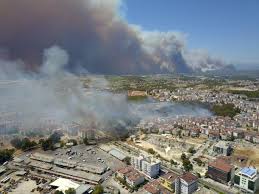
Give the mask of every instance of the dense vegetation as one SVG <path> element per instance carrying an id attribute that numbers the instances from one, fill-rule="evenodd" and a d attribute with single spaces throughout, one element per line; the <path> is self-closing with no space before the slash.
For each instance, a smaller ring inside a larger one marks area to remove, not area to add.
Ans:
<path id="1" fill-rule="evenodd" d="M 100 185 L 96 185 L 93 192 L 91 193 L 96 194 L 102 194 L 104 191 L 103 187 Z"/>
<path id="2" fill-rule="evenodd" d="M 40 143 L 42 148 L 44 151 L 49 150 L 54 150 L 54 145 L 57 143 L 59 143 L 61 138 L 62 134 L 58 132 L 54 132 L 49 138 L 45 140 L 43 139 L 42 139 L 38 142 Z"/>
<path id="3" fill-rule="evenodd" d="M 132 101 L 141 101 L 147 99 L 147 96 L 129 96 L 128 95 L 127 100 Z"/>
<path id="4" fill-rule="evenodd" d="M 61 191 L 57 190 L 53 193 L 55 194 L 76 194 L 76 193 L 75 189 L 71 188 L 70 188 L 66 190 L 65 193 Z"/>
<path id="5" fill-rule="evenodd" d="M 150 147 L 147 151 L 149 152 L 147 153 L 153 154 L 157 153 L 151 148 Z"/>
<path id="6" fill-rule="evenodd" d="M 28 138 L 22 138 L 24 139 L 17 138 L 13 138 L 15 139 L 12 139 L 10 143 L 11 143 L 11 145 L 17 149 L 26 150 L 30 149 L 36 146 L 38 144 L 34 141 L 32 141 Z"/>
<path id="7" fill-rule="evenodd" d="M 240 113 L 240 109 L 239 108 L 235 108 L 234 104 L 223 104 L 221 105 L 215 105 L 212 107 L 212 111 L 218 116 L 222 116 L 226 117 L 227 116 L 232 118 L 236 115 Z"/>
<path id="8" fill-rule="evenodd" d="M 233 94 L 244 95 L 248 97 L 249 98 L 259 98 L 259 90 L 253 91 L 239 90 L 230 90 L 229 92 Z"/>
<path id="9" fill-rule="evenodd" d="M 175 81 L 169 77 L 163 76 L 165 77 L 160 77 L 142 76 L 106 76 L 107 80 L 108 80 L 111 87 L 114 91 L 126 91 L 131 90 L 146 91 L 150 91 L 154 89 L 167 89 L 172 91 L 175 90 Z"/>
<path id="10" fill-rule="evenodd" d="M 190 158 L 186 158 L 188 157 L 183 153 L 181 156 L 182 161 L 184 170 L 186 171 L 190 171 L 193 170 L 193 166 L 189 159 Z"/>
<path id="11" fill-rule="evenodd" d="M 0 150 L 0 163 L 1 165 L 5 162 L 10 160 L 12 158 L 14 151 L 14 149 L 3 149 L 5 150 Z"/>

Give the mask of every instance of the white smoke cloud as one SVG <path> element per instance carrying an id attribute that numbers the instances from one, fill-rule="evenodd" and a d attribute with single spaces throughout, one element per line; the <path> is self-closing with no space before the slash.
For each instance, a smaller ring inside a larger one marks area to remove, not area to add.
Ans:
<path id="1" fill-rule="evenodd" d="M 66 51 L 62 49 L 57 46 L 54 46 L 50 48 L 45 50 L 44 53 L 42 70 L 41 71 L 46 74 L 48 75 L 52 75 L 56 74 L 63 69 L 64 69 L 65 65 L 67 65 L 69 61 L 69 57 Z"/>

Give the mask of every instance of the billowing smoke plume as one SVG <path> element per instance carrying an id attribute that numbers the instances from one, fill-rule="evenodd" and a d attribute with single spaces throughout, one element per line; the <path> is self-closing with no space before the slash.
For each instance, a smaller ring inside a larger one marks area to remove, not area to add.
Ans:
<path id="1" fill-rule="evenodd" d="M 84 69 L 92 73 L 107 74 L 117 74 L 156 73 L 177 71 L 180 72 L 189 72 L 195 70 L 211 69 L 219 66 L 223 66 L 224 63 L 205 54 L 187 49 L 184 36 L 178 33 L 170 32 L 147 32 L 138 27 L 128 24 L 125 20 L 120 17 L 119 11 L 121 2 L 118 0 L 0 0 L 0 58 L 7 60 L 19 60 L 21 62 L 9 65 L 18 65 L 24 71 L 41 71 L 42 52 L 53 45 L 58 45 L 66 50 L 70 55 L 70 59 L 64 68 L 72 72 L 79 73 Z"/>
<path id="2" fill-rule="evenodd" d="M 127 104 L 126 96 L 119 94 L 114 94 L 102 91 L 97 91 L 96 88 L 102 88 L 107 84 L 105 79 L 99 76 L 97 81 L 88 77 L 92 82 L 92 88 L 85 89 L 80 79 L 72 74 L 63 70 L 69 60 L 69 56 L 66 51 L 57 46 L 54 46 L 43 51 L 43 62 L 38 72 L 32 74 L 28 74 L 16 69 L 9 69 L 7 65 L 19 66 L 19 62 L 0 61 L 0 66 L 6 66 L 6 71 L 1 71 L 0 78 L 0 86 L 1 90 L 0 97 L 0 112 L 15 112 L 19 114 L 22 122 L 22 127 L 27 128 L 38 128 L 42 119 L 53 120 L 56 124 L 60 125 L 64 123 L 71 123 L 75 122 L 80 124 L 85 127 L 103 129 L 112 129 L 112 126 L 120 124 L 121 127 L 127 127 L 132 120 L 132 117 Z M 9 71 L 12 71 L 12 76 L 15 80 L 3 80 L 9 77 Z"/>
<path id="3" fill-rule="evenodd" d="M 135 125 L 140 119 L 164 117 L 172 117 L 178 115 L 211 115 L 206 109 L 194 106 L 184 106 L 165 103 L 159 103 L 153 102 L 150 104 L 129 103 L 125 94 L 114 94 L 105 90 L 108 85 L 105 79 L 101 76 L 89 76 L 83 78 L 88 80 L 88 88 L 84 87 L 81 79 L 77 76 L 65 70 L 64 70 L 70 58 L 67 52 L 58 46 L 54 46 L 43 51 L 43 62 L 37 72 L 32 72 L 29 74 L 18 68 L 23 64 L 21 61 L 12 61 L 4 60 L 0 61 L 0 67 L 2 67 L 0 73 L 0 127 L 2 119 L 2 113 L 17 113 L 19 116 L 17 120 L 21 123 L 18 128 L 32 129 L 40 127 L 41 123 L 47 123 L 43 121 L 53 120 L 59 126 L 65 123 L 77 123 L 87 128 L 113 131 L 122 134 L 128 130 L 123 130 Z M 2 122 L 7 123 L 8 119 Z"/>

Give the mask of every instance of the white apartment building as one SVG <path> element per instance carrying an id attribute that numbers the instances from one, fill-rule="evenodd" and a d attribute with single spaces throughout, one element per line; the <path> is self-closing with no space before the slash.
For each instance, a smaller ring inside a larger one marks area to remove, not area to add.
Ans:
<path id="1" fill-rule="evenodd" d="M 243 168 L 235 174 L 234 181 L 234 185 L 242 190 L 242 191 L 250 193 L 257 193 L 255 192 L 259 190 L 259 175 L 257 169 L 252 167 L 247 167 Z"/>
<path id="2" fill-rule="evenodd" d="M 158 175 L 160 170 L 160 161 L 158 160 L 156 160 L 150 157 L 138 156 L 140 157 L 132 157 L 131 159 L 131 163 L 134 168 L 140 170 L 138 171 L 142 171 L 147 176 L 152 178 Z"/>

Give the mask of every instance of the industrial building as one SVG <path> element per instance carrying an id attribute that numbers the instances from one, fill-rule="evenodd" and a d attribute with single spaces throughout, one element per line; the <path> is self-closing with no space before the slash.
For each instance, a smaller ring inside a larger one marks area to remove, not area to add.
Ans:
<path id="1" fill-rule="evenodd" d="M 77 194 L 86 194 L 90 192 L 91 191 L 91 187 L 90 185 L 82 184 L 81 185 L 72 181 L 68 179 L 62 178 L 58 178 L 58 179 L 51 183 L 50 186 L 56 190 L 61 191 L 62 191 L 64 194 L 67 189 L 71 188 L 75 189 L 76 193 Z"/>

